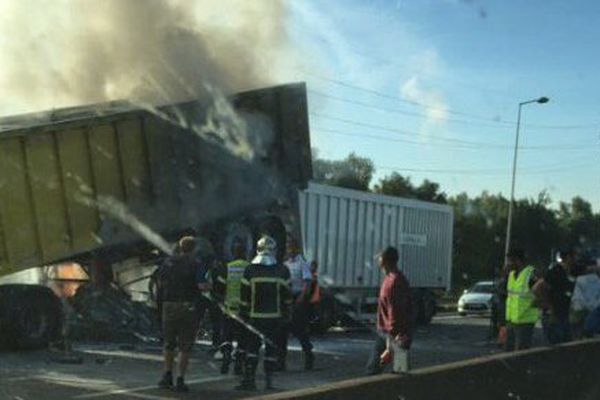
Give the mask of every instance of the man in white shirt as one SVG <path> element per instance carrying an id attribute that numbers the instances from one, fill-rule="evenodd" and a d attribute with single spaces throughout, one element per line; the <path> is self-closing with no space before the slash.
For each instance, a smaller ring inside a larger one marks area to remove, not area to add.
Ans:
<path id="1" fill-rule="evenodd" d="M 577 276 L 571 302 L 571 322 L 575 338 L 581 338 L 584 334 L 584 324 L 589 315 L 600 306 L 600 278 L 596 272 L 590 272 Z"/>
<path id="2" fill-rule="evenodd" d="M 279 369 L 283 370 L 285 367 L 287 352 L 287 342 L 290 331 L 299 341 L 304 353 L 304 362 L 306 370 L 312 370 L 314 362 L 313 347 L 309 335 L 309 316 L 310 312 L 309 291 L 313 277 L 309 262 L 307 262 L 301 253 L 298 243 L 293 239 L 289 241 L 287 252 L 288 254 L 285 263 L 290 272 L 291 287 L 293 300 L 291 319 L 290 323 L 282 330 L 280 337 L 280 345 L 281 351 L 279 363 Z"/>

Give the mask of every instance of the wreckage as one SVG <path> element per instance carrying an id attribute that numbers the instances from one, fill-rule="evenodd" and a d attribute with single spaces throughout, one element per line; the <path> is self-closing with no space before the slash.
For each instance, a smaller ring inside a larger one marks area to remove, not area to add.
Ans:
<path id="1" fill-rule="evenodd" d="M 195 234 L 219 256 L 229 257 L 233 241 L 242 240 L 249 255 L 259 234 L 268 233 L 278 240 L 280 252 L 284 251 L 287 234 L 299 235 L 298 212 L 298 190 L 305 188 L 312 174 L 305 84 L 291 84 L 237 94 L 227 99 L 214 97 L 158 107 L 120 102 L 64 109 L 0 119 L 0 275 L 2 279 L 0 289 L 0 342 L 11 347 L 38 347 L 61 335 L 64 308 L 72 308 L 67 325 L 79 327 L 69 335 L 95 339 L 143 335 L 154 329 L 151 312 L 129 299 L 146 295 L 147 278 L 162 256 L 170 252 L 172 242 L 182 234 Z"/>

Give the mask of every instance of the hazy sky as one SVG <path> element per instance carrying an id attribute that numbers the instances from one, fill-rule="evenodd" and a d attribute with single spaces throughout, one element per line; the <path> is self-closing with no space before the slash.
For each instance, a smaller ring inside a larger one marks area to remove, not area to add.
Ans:
<path id="1" fill-rule="evenodd" d="M 331 1 L 305 0 L 292 3 L 292 22 L 289 27 L 293 40 L 317 65 L 298 72 L 298 78 L 308 80 L 312 143 L 324 158 L 342 158 L 352 151 L 372 159 L 377 167 L 377 179 L 394 170 L 412 177 L 417 183 L 426 178 L 440 183 L 448 193 L 467 192 L 474 195 L 484 190 L 508 195 L 518 103 L 545 95 L 551 99 L 550 103 L 524 105 L 516 193 L 517 197 L 534 196 L 546 188 L 554 200 L 567 200 L 578 194 L 589 199 L 598 211 L 600 191 L 599 163 L 600 149 L 600 54 L 598 50 L 600 3 L 592 1 L 489 1 L 427 0 Z"/>

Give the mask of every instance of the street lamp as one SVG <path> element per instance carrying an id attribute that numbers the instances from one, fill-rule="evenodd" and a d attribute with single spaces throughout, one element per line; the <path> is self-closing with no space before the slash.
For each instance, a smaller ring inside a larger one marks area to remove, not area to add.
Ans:
<path id="1" fill-rule="evenodd" d="M 523 105 L 535 103 L 544 104 L 550 101 L 548 97 L 541 97 L 539 98 L 519 103 L 516 130 L 516 134 L 514 152 L 512 174 L 512 180 L 510 201 L 509 205 L 507 226 L 505 246 L 505 266 L 508 261 L 508 254 L 510 250 L 510 246 L 512 223 L 512 218 L 514 202 L 514 196 L 516 173 L 519 139 L 521 115 L 521 110 Z"/>

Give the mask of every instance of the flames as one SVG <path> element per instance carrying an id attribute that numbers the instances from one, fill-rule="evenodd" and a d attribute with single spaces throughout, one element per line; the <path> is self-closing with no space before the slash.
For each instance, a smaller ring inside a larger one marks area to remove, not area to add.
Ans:
<path id="1" fill-rule="evenodd" d="M 49 267 L 48 274 L 48 278 L 50 286 L 57 295 L 61 298 L 67 298 L 72 297 L 80 286 L 90 279 L 82 267 L 76 263 L 65 263 Z"/>

